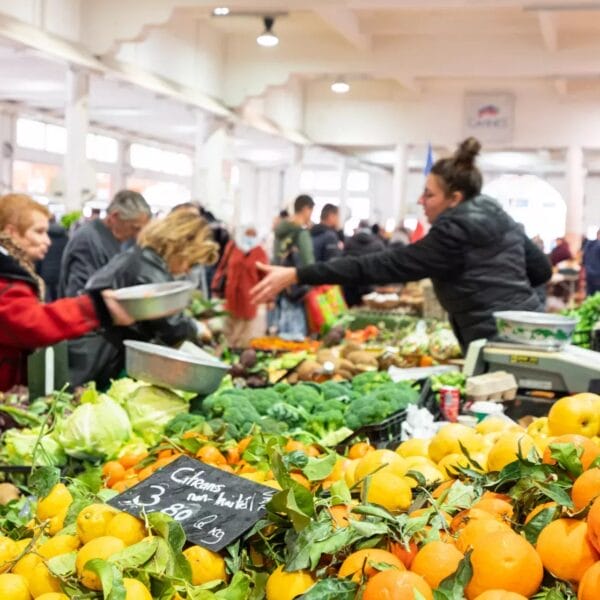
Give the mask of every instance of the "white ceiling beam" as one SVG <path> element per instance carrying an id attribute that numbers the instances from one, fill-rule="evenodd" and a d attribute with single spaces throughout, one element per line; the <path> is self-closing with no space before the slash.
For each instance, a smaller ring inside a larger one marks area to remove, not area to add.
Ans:
<path id="1" fill-rule="evenodd" d="M 550 52 L 556 52 L 558 49 L 558 30 L 557 15 L 546 11 L 540 11 L 538 14 L 538 21 L 543 41 L 546 49 Z"/>
<path id="2" fill-rule="evenodd" d="M 367 51 L 371 49 L 371 40 L 369 36 L 361 32 L 358 19 L 352 11 L 343 8 L 329 7 L 320 7 L 315 9 L 315 13 L 320 17 L 331 27 L 355 47 L 360 50 Z"/>
<path id="3" fill-rule="evenodd" d="M 568 93 L 568 83 L 567 79 L 563 78 L 556 78 L 553 82 L 554 87 L 558 94 L 562 97 L 566 96 Z"/>

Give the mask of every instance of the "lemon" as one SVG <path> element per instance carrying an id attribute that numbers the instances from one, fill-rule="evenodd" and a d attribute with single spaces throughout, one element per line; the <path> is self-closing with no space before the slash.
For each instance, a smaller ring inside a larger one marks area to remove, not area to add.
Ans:
<path id="1" fill-rule="evenodd" d="M 69 600 L 68 596 L 67 595 L 63 593 L 59 593 L 51 592 L 52 593 L 48 593 L 42 594 L 43 595 L 37 597 L 36 600 Z"/>
<path id="2" fill-rule="evenodd" d="M 457 467 L 470 468 L 470 463 L 467 457 L 461 453 L 452 453 L 445 456 L 438 462 L 437 467 L 445 476 L 445 478 L 450 478 L 455 479 L 458 475 Z"/>
<path id="3" fill-rule="evenodd" d="M 39 555 L 45 559 L 49 559 L 59 555 L 71 552 L 77 550 L 80 545 L 80 539 L 75 535 L 57 535 L 40 545 L 38 551 Z"/>
<path id="4" fill-rule="evenodd" d="M 553 404 L 548 415 L 548 425 L 550 434 L 556 436 L 566 434 L 578 434 L 588 437 L 592 437 L 598 434 L 600 429 L 600 413 L 598 402 L 593 399 L 592 394 L 579 394 L 574 396 L 562 398 Z"/>
<path id="5" fill-rule="evenodd" d="M 356 482 L 356 470 L 359 460 L 355 459 L 356 460 L 349 460 L 345 468 L 344 473 L 344 480 L 349 488 L 353 487 Z"/>
<path id="6" fill-rule="evenodd" d="M 0 538 L 0 574 L 8 569 L 10 565 L 9 563 L 17 557 L 19 553 L 19 548 L 14 540 L 4 536 Z"/>
<path id="7" fill-rule="evenodd" d="M 267 596 L 267 600 L 291 600 L 302 594 L 316 583 L 313 576 L 305 571 L 295 571 L 292 573 L 286 573 L 283 569 L 283 565 L 281 565 L 268 577 L 266 590 Z"/>
<path id="8" fill-rule="evenodd" d="M 509 428 L 512 424 L 507 420 L 500 417 L 488 417 L 475 425 L 475 431 L 480 434 L 484 434 L 504 431 Z"/>
<path id="9" fill-rule="evenodd" d="M 122 512 L 115 515 L 110 521 L 106 529 L 106 535 L 119 538 L 124 542 L 126 546 L 131 546 L 141 541 L 146 535 L 144 524 L 141 520 L 125 512 Z"/>
<path id="10" fill-rule="evenodd" d="M 135 579 L 129 578 L 124 578 L 123 582 L 126 592 L 126 600 L 152 600 L 152 596 L 150 592 L 146 586 L 141 582 Z"/>
<path id="11" fill-rule="evenodd" d="M 224 560 L 220 555 L 202 547 L 198 546 L 193 546 L 182 552 L 190 565 L 192 572 L 192 585 L 200 585 L 210 581 L 219 580 L 226 581 L 227 577 Z"/>
<path id="12" fill-rule="evenodd" d="M 77 533 L 83 544 L 85 544 L 94 539 L 106 535 L 108 525 L 117 513 L 116 509 L 104 504 L 92 504 L 83 509 L 79 514 L 76 521 Z"/>
<path id="13" fill-rule="evenodd" d="M 369 484 L 363 488 L 363 500 L 370 503 L 378 504 L 391 511 L 407 510 L 411 503 L 412 496 L 410 483 L 414 480 L 399 476 L 392 472 L 386 472 L 383 470 L 376 473 L 369 478 Z"/>
<path id="14" fill-rule="evenodd" d="M 489 451 L 488 458 L 488 471 L 500 471 L 508 464 L 517 460 L 517 454 L 520 448 L 522 456 L 527 457 L 530 451 L 535 448 L 535 443 L 533 438 L 524 432 L 507 432 L 503 434 Z"/>
<path id="15" fill-rule="evenodd" d="M 450 454 L 462 454 L 461 445 L 470 453 L 478 451 L 482 448 L 483 442 L 480 436 L 476 433 L 474 429 L 459 423 L 450 423 L 442 427 L 432 439 L 429 448 L 429 456 L 435 463 L 439 463 L 444 457 Z"/>
<path id="16" fill-rule="evenodd" d="M 3 600 L 31 600 L 31 594 L 30 594 L 26 578 L 21 575 L 11 574 L 0 574 L 0 598 Z"/>
<path id="17" fill-rule="evenodd" d="M 64 522 L 68 513 L 69 507 L 67 506 L 54 516 L 50 518 L 48 526 L 48 534 L 52 536 L 56 535 L 60 531 L 64 528 Z"/>
<path id="18" fill-rule="evenodd" d="M 356 467 L 355 476 L 355 480 L 359 481 L 363 479 L 367 476 L 376 472 L 393 473 L 401 478 L 407 471 L 405 460 L 393 451 L 382 449 L 370 452 L 360 459 Z"/>
<path id="19" fill-rule="evenodd" d="M 239 475 L 241 477 L 247 480 L 256 482 L 261 483 L 266 480 L 266 473 L 263 471 L 254 471 L 256 472 L 243 473 Z"/>
<path id="20" fill-rule="evenodd" d="M 446 478 L 444 473 L 436 466 L 430 463 L 429 463 L 412 466 L 409 470 L 419 473 L 423 476 L 426 482 L 426 485 L 430 485 L 436 482 L 441 482 Z M 407 472 L 406 478 L 411 488 L 417 486 L 418 482 Z"/>
<path id="21" fill-rule="evenodd" d="M 78 551 L 76 559 L 76 569 L 80 582 L 87 588 L 98 591 L 102 589 L 100 580 L 96 574 L 84 568 L 87 562 L 93 559 L 107 559 L 112 555 L 124 549 L 125 545 L 121 539 L 113 537 L 104 536 L 95 538 L 88 542 Z"/>
<path id="22" fill-rule="evenodd" d="M 23 556 L 15 565 L 12 570 L 12 573 L 20 575 L 27 577 L 33 570 L 42 560 L 37 554 L 32 553 L 28 553 Z"/>
<path id="23" fill-rule="evenodd" d="M 549 433 L 548 421 L 548 417 L 542 417 L 534 419 L 526 428 L 527 433 L 533 436 L 537 435 L 541 435 L 548 436 L 550 432 Z"/>
<path id="24" fill-rule="evenodd" d="M 412 456 L 421 456 L 428 457 L 428 454 L 430 439 L 412 438 L 401 443 L 396 449 L 396 453 L 405 458 Z"/>
<path id="25" fill-rule="evenodd" d="M 61 591 L 61 588 L 59 580 L 51 574 L 47 566 L 42 561 L 36 565 L 31 573 L 27 577 L 30 593 L 35 598 L 43 594 L 53 592 L 57 593 Z"/>
<path id="26" fill-rule="evenodd" d="M 36 513 L 39 520 L 44 521 L 50 519 L 69 507 L 73 499 L 71 494 L 65 485 L 61 483 L 55 485 L 47 496 L 39 500 Z"/>

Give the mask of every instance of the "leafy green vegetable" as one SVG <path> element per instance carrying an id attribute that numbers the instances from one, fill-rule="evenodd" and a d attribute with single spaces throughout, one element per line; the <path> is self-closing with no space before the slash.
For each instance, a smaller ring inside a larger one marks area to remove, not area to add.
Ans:
<path id="1" fill-rule="evenodd" d="M 2 435 L 2 445 L 1 458 L 4 463 L 11 465 L 31 465 L 34 458 L 35 449 L 35 464 L 41 466 L 63 466 L 66 462 L 66 456 L 62 447 L 50 433 L 40 437 L 40 428 L 35 429 L 9 429 Z"/>

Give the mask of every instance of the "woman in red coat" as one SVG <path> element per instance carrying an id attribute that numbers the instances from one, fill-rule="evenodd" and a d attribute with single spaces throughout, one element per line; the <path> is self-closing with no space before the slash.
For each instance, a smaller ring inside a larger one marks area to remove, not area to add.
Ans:
<path id="1" fill-rule="evenodd" d="M 266 317 L 250 299 L 250 290 L 259 282 L 262 277 L 256 266 L 257 262 L 269 262 L 266 253 L 260 245 L 255 227 L 241 227 L 235 241 L 231 240 L 227 245 L 213 281 L 213 291 L 216 295 L 223 294 L 223 290 L 214 289 L 225 281 L 224 290 L 225 308 L 229 313 L 226 328 L 226 335 L 229 346 L 236 348 L 243 348 L 248 346 L 251 339 L 263 335 L 266 329 Z"/>
<path id="2" fill-rule="evenodd" d="M 74 298 L 66 298 L 47 304 L 43 304 L 44 292 L 44 283 L 35 273 L 34 262 L 42 259 L 48 250 L 50 242 L 48 235 L 49 211 L 28 196 L 19 194 L 10 194 L 0 197 L 0 391 L 5 391 L 16 385 L 26 385 L 27 357 L 34 349 L 52 345 L 66 339 L 78 337 L 101 326 L 108 326 L 114 323 L 126 325 L 134 322 L 113 299 L 111 291 L 91 293 Z"/>

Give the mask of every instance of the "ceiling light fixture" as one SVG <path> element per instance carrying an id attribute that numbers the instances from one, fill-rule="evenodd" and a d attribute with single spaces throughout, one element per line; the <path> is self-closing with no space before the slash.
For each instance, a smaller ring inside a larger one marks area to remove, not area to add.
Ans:
<path id="1" fill-rule="evenodd" d="M 335 93 L 340 94 L 344 94 L 350 91 L 350 85 L 342 78 L 337 78 L 331 85 L 331 90 Z"/>
<path id="2" fill-rule="evenodd" d="M 218 7 L 213 10 L 213 15 L 218 16 L 225 16 L 229 15 L 230 11 L 231 10 L 227 7 Z"/>
<path id="3" fill-rule="evenodd" d="M 274 17 L 267 16 L 263 18 L 265 29 L 263 33 L 256 38 L 258 44 L 264 47 L 273 47 L 278 45 L 279 41 L 278 37 L 273 33 L 272 29 L 275 21 Z"/>

